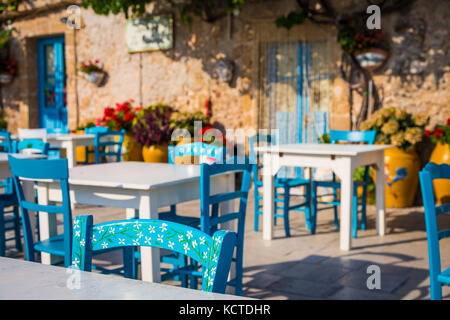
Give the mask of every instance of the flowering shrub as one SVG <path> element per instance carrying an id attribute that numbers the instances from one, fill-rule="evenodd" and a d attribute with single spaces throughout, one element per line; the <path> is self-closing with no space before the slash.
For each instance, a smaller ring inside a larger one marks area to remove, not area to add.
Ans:
<path id="1" fill-rule="evenodd" d="M 361 125 L 361 130 L 376 130 L 377 134 L 376 140 L 378 143 L 391 144 L 403 150 L 408 150 L 416 144 L 422 141 L 425 127 L 429 121 L 429 117 L 425 114 L 408 114 L 405 110 L 400 108 L 391 107 L 389 108 L 383 108 L 374 113 L 365 121 Z"/>
<path id="2" fill-rule="evenodd" d="M 102 70 L 102 68 L 100 66 L 100 61 L 98 60 L 96 60 L 93 62 L 89 60 L 90 61 L 84 62 L 82 62 L 80 66 L 80 71 L 84 73 L 88 74 L 92 72 L 101 72 Z"/>
<path id="3" fill-rule="evenodd" d="M 433 143 L 438 144 L 436 143 L 449 144 L 450 146 L 450 118 L 448 118 L 445 125 L 439 126 L 438 126 L 432 131 L 426 130 L 425 132 L 425 136 L 430 137 L 433 142 Z"/>
<path id="4" fill-rule="evenodd" d="M 133 127 L 132 131 L 134 136 L 135 141 L 145 146 L 160 145 L 170 142 L 173 129 L 171 123 L 172 108 L 161 103 L 157 104 L 140 110 L 133 122 Z"/>
<path id="5" fill-rule="evenodd" d="M 17 62 L 13 59 L 7 59 L 5 60 L 0 60 L 0 73 L 5 73 L 10 75 L 13 76 L 17 73 Z"/>
<path id="6" fill-rule="evenodd" d="M 105 126 L 112 130 L 118 130 L 125 129 L 127 133 L 132 131 L 133 121 L 136 117 L 138 111 L 143 107 L 138 107 L 134 108 L 131 103 L 135 102 L 131 99 L 122 103 L 116 103 L 116 108 L 108 107 L 104 108 L 104 113 L 102 118 L 97 119 L 97 126 Z"/>
<path id="7" fill-rule="evenodd" d="M 361 31 L 356 31 L 351 28 L 342 28 L 339 32 L 338 36 L 338 40 L 343 50 L 347 52 L 352 54 L 356 51 L 364 50 L 370 48 L 379 48 L 384 49 L 386 46 L 386 33 L 382 30 L 371 30 L 364 28 L 361 29 Z"/>
<path id="8" fill-rule="evenodd" d="M 218 142 L 222 142 L 222 147 L 225 143 L 226 145 L 226 140 L 221 131 L 211 126 L 207 126 L 202 128 L 198 130 L 198 135 L 200 138 L 200 142 L 202 142 L 210 144 L 214 144 Z"/>

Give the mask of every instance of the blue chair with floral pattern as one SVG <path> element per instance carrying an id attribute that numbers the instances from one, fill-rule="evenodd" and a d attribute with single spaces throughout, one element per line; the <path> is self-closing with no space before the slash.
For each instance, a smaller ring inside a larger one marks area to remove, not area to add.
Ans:
<path id="1" fill-rule="evenodd" d="M 202 290 L 208 292 L 224 293 L 236 240 L 236 233 L 222 230 L 215 232 L 212 236 L 192 227 L 164 220 L 144 219 L 122 220 L 93 225 L 93 216 L 76 216 L 73 227 L 72 268 L 84 271 L 91 271 L 92 265 L 92 253 L 110 248 L 126 248 L 130 258 L 135 247 L 147 246 L 168 249 L 185 255 L 196 261 L 202 265 Z"/>
<path id="2" fill-rule="evenodd" d="M 424 205 L 425 221 L 427 236 L 429 263 L 430 285 L 430 294 L 432 300 L 442 300 L 442 285 L 450 286 L 450 267 L 442 271 L 441 265 L 440 240 L 450 237 L 450 229 L 443 230 L 439 230 L 438 225 L 437 216 L 446 213 L 450 213 L 450 203 L 440 205 L 436 206 L 433 185 L 433 180 L 440 179 L 450 179 L 450 165 L 446 164 L 439 165 L 429 162 L 419 174 L 422 196 Z"/>

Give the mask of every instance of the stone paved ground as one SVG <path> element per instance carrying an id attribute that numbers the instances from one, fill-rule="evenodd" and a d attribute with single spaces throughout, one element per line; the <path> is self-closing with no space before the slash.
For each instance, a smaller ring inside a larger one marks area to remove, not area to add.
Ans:
<path id="1" fill-rule="evenodd" d="M 246 227 L 244 258 L 244 296 L 265 299 L 429 299 L 429 285 L 426 235 L 422 208 L 394 209 L 387 209 L 387 235 L 383 237 L 377 236 L 375 230 L 375 216 L 373 207 L 369 207 L 368 218 L 368 227 L 366 231 L 360 231 L 357 239 L 353 241 L 354 249 L 349 252 L 344 252 L 339 249 L 339 232 L 333 227 L 332 212 L 320 211 L 316 235 L 310 235 L 305 225 L 304 214 L 291 212 L 291 238 L 285 238 L 283 224 L 280 219 L 275 229 L 275 239 L 271 241 L 262 241 L 262 233 L 253 231 L 253 199 L 249 199 Z M 94 214 L 94 223 L 124 218 L 124 209 L 86 206 L 76 206 L 75 215 L 86 214 Z M 378 265 L 381 270 L 381 290 L 368 290 L 366 284 L 368 276 L 366 268 L 370 265 Z M 96 257 L 95 264 L 109 268 L 114 267 L 121 263 L 120 255 L 109 254 Z M 179 214 L 199 214 L 199 201 L 194 201 L 177 206 Z M 450 239 L 441 241 L 442 263 L 444 267 L 450 267 Z M 22 259 L 23 255 L 14 251 L 10 242 L 10 249 L 6 255 Z M 442 227 L 450 227 L 450 216 L 443 216 L 440 221 Z M 444 287 L 444 298 L 450 299 L 450 287 Z"/>

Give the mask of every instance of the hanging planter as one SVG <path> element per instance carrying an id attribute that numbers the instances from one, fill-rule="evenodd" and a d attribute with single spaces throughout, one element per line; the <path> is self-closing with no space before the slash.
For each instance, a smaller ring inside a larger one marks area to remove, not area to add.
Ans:
<path id="1" fill-rule="evenodd" d="M 0 60 L 0 83 L 3 84 L 7 84 L 11 83 L 17 71 L 17 62 L 13 59 L 3 59 L 5 60 Z"/>
<path id="2" fill-rule="evenodd" d="M 372 71 L 378 69 L 382 66 L 389 56 L 389 52 L 385 50 L 377 48 L 370 48 L 360 51 L 356 51 L 354 54 L 359 63 L 362 68 Z"/>
<path id="3" fill-rule="evenodd" d="M 89 82 L 94 84 L 98 86 L 102 83 L 105 76 L 105 73 L 101 71 L 92 71 L 94 72 L 87 73 L 86 72 L 85 77 Z"/>
<path id="4" fill-rule="evenodd" d="M 10 74 L 6 73 L 0 73 L 0 83 L 3 84 L 8 84 L 12 82 L 13 78 L 14 77 Z"/>
<path id="5" fill-rule="evenodd" d="M 101 85 L 105 77 L 105 73 L 103 69 L 100 65 L 100 64 L 99 60 L 95 60 L 94 62 L 90 61 L 81 63 L 80 70 L 84 75 L 85 79 L 94 84 L 98 86 Z"/>

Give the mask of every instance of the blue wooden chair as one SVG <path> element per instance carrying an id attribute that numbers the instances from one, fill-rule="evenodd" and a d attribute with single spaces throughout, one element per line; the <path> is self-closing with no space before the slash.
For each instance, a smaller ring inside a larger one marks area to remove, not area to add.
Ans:
<path id="1" fill-rule="evenodd" d="M 84 129 L 86 134 L 95 134 L 94 143 L 94 151 L 95 159 L 94 163 L 96 164 L 107 161 L 107 157 L 115 157 L 117 162 L 121 162 L 122 149 L 123 139 L 124 141 L 125 130 L 114 131 L 109 129 L 105 127 L 93 127 Z M 88 151 L 88 147 L 86 147 L 86 162 L 89 154 L 93 152 L 89 150 Z"/>
<path id="2" fill-rule="evenodd" d="M 313 181 L 312 194 L 312 212 L 313 222 L 311 230 L 314 235 L 316 228 L 317 215 L 318 211 L 333 208 L 334 212 L 334 224 L 337 229 L 339 226 L 337 208 L 340 204 L 337 195 L 337 190 L 340 189 L 340 182 L 337 182 L 334 172 L 332 181 Z M 352 206 L 353 210 L 352 217 L 352 237 L 357 238 L 358 222 L 358 213 L 361 212 L 361 229 L 366 230 L 366 204 L 369 170 L 369 166 L 366 166 L 364 174 L 363 181 L 355 181 L 353 187 Z M 374 144 L 376 136 L 376 131 L 372 130 L 368 131 L 348 131 L 330 130 L 330 139 L 332 143 L 336 143 L 340 141 L 355 143 L 361 143 Z M 328 196 L 328 195 L 317 195 L 317 187 L 332 188 L 333 201 L 319 201 L 317 197 Z M 360 186 L 362 186 L 363 190 L 361 199 L 359 201 L 357 193 Z M 317 204 L 323 204 L 327 206 L 319 208 Z M 357 209 L 360 204 L 361 210 Z"/>
<path id="3" fill-rule="evenodd" d="M 0 196 L 0 256 L 4 256 L 6 249 L 6 241 L 15 240 L 16 248 L 18 251 L 22 251 L 21 235 L 20 228 L 20 216 L 18 208 L 18 203 L 16 194 L 14 190 L 13 182 L 12 178 L 8 178 L 0 183 L 0 188 L 2 188 L 3 192 Z M 13 152 L 11 137 L 9 132 L 5 131 L 0 131 L 0 136 L 4 138 L 0 142 L 0 152 L 6 153 Z M 6 232 L 10 230 L 14 230 L 14 238 L 6 238 Z M 12 207 L 12 210 L 4 210 L 8 207 Z"/>
<path id="4" fill-rule="evenodd" d="M 28 159 L 20 159 L 10 155 L 8 159 L 22 216 L 22 225 L 24 232 L 24 236 L 26 259 L 29 261 L 35 261 L 35 251 L 48 253 L 64 258 L 64 267 L 70 266 L 71 258 L 71 231 L 72 217 L 70 205 L 68 178 L 68 164 L 67 159 L 44 160 Z M 50 179 L 59 182 L 61 187 L 62 201 L 62 205 L 43 205 L 25 200 L 23 190 L 19 178 L 24 178 L 36 181 L 40 179 Z M 37 212 L 46 212 L 50 214 L 62 214 L 63 218 L 64 233 L 49 238 L 35 243 L 33 239 L 29 216 L 29 210 Z"/>
<path id="5" fill-rule="evenodd" d="M 109 248 L 124 248 L 132 249 L 139 246 L 146 246 L 162 248 L 181 253 L 195 260 L 203 266 L 202 277 L 202 291 L 224 293 L 236 239 L 236 233 L 221 230 L 216 232 L 211 236 L 192 227 L 168 221 L 147 219 L 125 220 L 110 222 L 94 225 L 92 216 L 80 216 L 75 219 L 73 227 L 74 231 L 72 257 L 72 268 L 79 269 L 85 271 L 91 271 L 92 259 L 92 253 Z"/>
<path id="6" fill-rule="evenodd" d="M 250 162 L 248 158 L 243 161 L 237 161 L 241 158 L 234 157 L 227 160 L 225 164 L 215 164 L 209 165 L 205 164 L 201 164 L 200 192 L 201 212 L 201 224 L 200 229 L 204 232 L 211 235 L 217 232 L 219 223 L 220 224 L 232 221 L 237 221 L 237 235 L 235 255 L 232 257 L 236 267 L 236 274 L 235 278 L 228 281 L 227 285 L 234 286 L 236 295 L 243 295 L 243 285 L 242 281 L 243 275 L 243 259 L 245 220 L 249 190 L 251 181 L 252 169 L 253 165 Z M 240 190 L 217 194 L 212 195 L 210 189 L 211 177 L 226 174 L 233 172 L 242 172 L 243 176 Z M 222 212 L 219 217 L 219 204 L 232 200 L 239 200 L 238 211 L 226 213 Z M 191 276 L 191 287 L 196 288 L 196 283 L 195 279 L 202 275 L 197 271 L 187 271 Z"/>
<path id="7" fill-rule="evenodd" d="M 226 155 L 226 149 L 222 147 L 217 146 L 198 142 L 194 142 L 196 143 L 192 143 L 176 146 L 169 146 L 169 163 L 174 164 L 176 158 L 185 156 L 204 157 L 209 157 L 209 160 L 219 163 L 223 163 Z M 176 205 L 170 206 L 170 211 L 164 212 L 159 213 L 159 218 L 163 220 L 171 221 L 189 225 L 196 227 L 200 225 L 200 218 L 196 217 L 180 216 L 176 214 Z"/>
<path id="8" fill-rule="evenodd" d="M 450 212 L 450 203 L 436 206 L 433 186 L 432 182 L 436 179 L 450 179 L 450 165 L 446 164 L 438 165 L 434 163 L 428 163 L 419 174 L 422 196 L 424 205 L 425 221 L 427 234 L 430 278 L 430 294 L 432 300 L 442 300 L 442 285 L 450 285 L 450 267 L 442 272 L 441 263 L 441 259 L 439 241 L 450 236 L 450 229 L 444 230 L 438 230 L 437 216 L 441 214 Z"/>
<path id="9" fill-rule="evenodd" d="M 301 168 L 295 168 L 296 173 L 296 177 L 294 178 L 276 176 L 274 180 L 275 194 L 275 202 L 274 223 L 276 226 L 277 218 L 282 218 L 284 221 L 284 226 L 286 237 L 290 237 L 289 211 L 295 211 L 304 212 L 307 227 L 311 230 L 310 201 L 310 180 L 301 178 Z M 250 157 L 253 163 L 257 164 L 253 168 L 254 198 L 254 230 L 259 231 L 259 216 L 263 214 L 262 207 L 263 196 L 260 192 L 259 188 L 263 187 L 263 181 L 261 180 L 259 171 L 262 169 L 262 165 L 258 163 L 260 159 L 260 154 L 255 153 L 255 146 L 263 144 L 272 145 L 275 141 L 275 135 L 270 135 L 258 134 L 249 138 L 250 152 Z M 305 187 L 304 201 L 295 205 L 291 205 L 291 189 L 297 187 Z M 278 192 L 279 188 L 283 190 L 283 193 Z"/>
<path id="10" fill-rule="evenodd" d="M 24 139 L 26 140 L 18 141 L 14 141 L 13 144 L 13 148 L 15 153 L 26 153 L 24 152 L 36 154 L 48 155 L 49 151 L 49 143 L 38 139 Z"/>
<path id="11" fill-rule="evenodd" d="M 3 153 L 8 153 L 12 152 L 12 144 L 11 135 L 8 131 L 4 130 L 3 130 L 1 131 L 0 132 L 0 138 L 1 136 L 0 143 L 0 152 Z"/>

